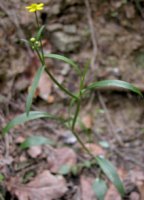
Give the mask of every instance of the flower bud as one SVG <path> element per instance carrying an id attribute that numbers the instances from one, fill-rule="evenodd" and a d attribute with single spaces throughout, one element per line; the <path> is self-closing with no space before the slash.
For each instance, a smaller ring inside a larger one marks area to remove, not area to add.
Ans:
<path id="1" fill-rule="evenodd" d="M 40 47 L 40 42 L 38 41 L 35 42 L 36 47 Z"/>
<path id="2" fill-rule="evenodd" d="M 30 40 L 30 42 L 34 43 L 36 40 L 33 36 Z"/>

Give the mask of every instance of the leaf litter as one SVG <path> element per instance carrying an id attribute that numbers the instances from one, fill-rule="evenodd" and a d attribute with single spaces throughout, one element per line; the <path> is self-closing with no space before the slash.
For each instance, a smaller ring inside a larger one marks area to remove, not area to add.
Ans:
<path id="1" fill-rule="evenodd" d="M 46 171 L 44 171 L 35 177 L 34 180 L 25 185 L 23 184 L 18 183 L 18 182 L 17 178 L 11 178 L 9 182 L 7 184 L 8 191 L 12 194 L 18 198 L 18 200 L 50 200 L 57 199 L 61 197 L 66 193 L 67 189 L 67 187 L 65 179 L 61 176 L 55 176 L 51 174 L 47 169 Z"/>
<path id="2" fill-rule="evenodd" d="M 100 56 L 98 58 L 98 66 L 97 75 L 98 79 L 105 78 L 115 78 L 115 73 L 110 73 L 102 77 L 99 75 L 109 70 L 109 66 L 112 69 L 118 68 L 120 72 L 120 79 L 139 82 L 139 81 L 143 82 L 142 70 L 141 66 L 135 65 L 135 60 L 131 57 L 143 50 L 142 42 L 143 40 L 143 29 L 142 20 L 133 12 L 134 6 L 128 0 L 128 5 L 124 5 L 124 12 L 118 8 L 115 8 L 118 15 L 114 17 L 110 16 L 110 21 L 105 20 L 105 16 L 101 17 L 103 15 L 113 15 L 110 6 L 105 3 L 103 10 L 103 4 L 98 12 L 93 10 L 97 19 L 96 27 L 97 31 L 99 47 L 100 47 L 99 52 Z M 129 140 L 133 133 L 134 135 L 141 131 L 143 122 L 143 112 L 141 108 L 139 109 L 137 105 L 133 107 L 133 103 L 127 104 L 125 100 L 119 103 L 119 97 L 125 97 L 123 96 L 117 96 L 112 103 L 112 98 L 110 95 L 110 100 L 106 100 L 107 105 L 114 109 L 110 113 L 114 118 L 113 122 L 120 129 L 121 137 L 126 136 L 126 132 Z M 33 181 L 26 184 L 18 184 L 16 177 L 14 182 L 10 178 L 10 182 L 7 185 L 10 192 L 15 195 L 21 200 L 36 199 L 36 198 L 45 200 L 47 193 L 44 188 L 47 188 L 51 198 L 61 198 L 65 192 L 59 196 L 57 192 L 57 197 L 53 196 L 58 189 L 58 187 L 51 196 L 52 191 L 47 185 L 47 181 L 43 184 L 38 183 L 40 182 L 46 177 L 52 177 L 57 179 L 57 176 L 45 171 L 35 177 Z M 5 24 L 7 30 L 10 30 L 9 35 L 10 42 L 4 44 L 2 48 L 2 55 L 5 54 L 5 60 L 2 64 L 5 62 L 1 71 L 6 70 L 10 65 L 7 58 L 12 60 L 11 70 L 8 70 L 8 79 L 9 81 L 14 73 L 20 77 L 18 83 L 19 85 L 21 77 L 21 73 L 25 72 L 25 60 L 28 64 L 27 52 L 23 50 L 18 52 L 16 48 L 12 47 L 11 38 L 14 29 L 9 27 L 9 22 Z M 137 169 L 130 165 L 133 170 L 128 176 L 129 182 L 132 182 L 137 188 L 137 190 L 132 189 L 129 195 L 130 200 L 139 200 L 141 194 L 141 200 L 144 200 L 143 187 L 144 183 L 142 169 L 138 171 Z M 64 155 L 66 151 L 68 150 L 62 151 L 64 154 L 55 152 L 52 157 L 54 161 L 50 162 L 50 154 L 47 162 L 53 166 L 50 170 L 57 172 L 62 165 L 69 164 L 73 166 L 77 162 L 78 158 L 68 151 L 68 155 Z M 49 103 L 54 103 L 55 99 L 51 96 L 52 86 L 48 79 L 43 78 L 43 80 L 40 84 L 36 96 L 38 95 L 40 98 Z M 91 129 L 93 124 L 95 124 L 93 131 L 107 135 L 107 126 L 105 121 L 97 115 L 97 120 L 91 122 L 90 118 L 86 116 L 83 120 L 86 125 L 86 128 Z M 81 172 L 85 175 L 81 181 L 84 189 L 83 190 L 82 198 L 88 197 L 87 199 L 91 200 L 93 197 L 89 182 L 91 182 L 89 176 L 86 176 L 84 172 Z M 109 190 L 106 196 L 106 200 L 112 200 L 112 195 L 115 200 L 120 199 L 116 191 L 111 184 Z M 143 163 L 143 147 L 141 143 L 137 143 L 141 149 L 129 146 L 130 148 L 138 150 L 137 156 L 135 160 L 141 159 Z M 27 18 L 23 12 L 20 18 L 21 23 L 26 26 L 26 24 L 33 23 L 32 17 L 28 16 Z M 94 155 L 105 154 L 105 152 L 97 147 L 93 144 L 89 144 L 90 148 Z M 29 78 L 26 83 L 22 82 L 18 89 L 15 87 L 18 93 L 18 100 L 20 95 L 20 91 L 26 89 L 29 82 Z M 9 89 L 1 89 L 4 94 L 10 93 L 6 91 L 11 91 L 11 87 L 9 85 Z M 67 20 L 74 17 L 72 16 L 62 16 L 62 20 Z M 12 162 L 8 163 L 4 162 L 3 166 L 7 169 L 7 165 L 12 165 Z M 89 50 L 86 54 L 87 58 L 92 55 Z M 120 160 L 120 165 L 125 165 L 124 161 Z M 120 152 L 126 149 L 117 147 Z M 130 126 L 134 126 L 135 124 L 139 126 L 135 128 L 131 128 Z M 109 139 L 109 136 L 104 136 L 104 140 Z M 122 6 L 122 0 L 117 2 Z M 134 19 L 132 24 L 128 19 Z M 73 13 L 76 20 L 77 13 Z M 19 56 L 19 63 L 15 62 Z M 57 182 L 59 187 L 61 186 L 61 182 Z M 71 1 L 74 6 L 76 1 Z M 130 31 L 131 27 L 133 30 L 131 35 Z M 6 54 L 6 53 L 10 48 L 10 53 Z M 48 85 L 48 89 L 45 89 L 45 85 Z M 85 194 L 87 188 L 90 188 L 86 192 L 90 194 Z M 117 4 L 116 0 L 111 3 Z M 4 36 L 2 42 L 6 41 Z M 20 103 L 19 99 L 16 103 L 18 102 L 18 107 Z M 130 146 L 131 142 L 125 144 Z M 33 156 L 37 159 L 39 155 Z M 4 16 L 4 23 L 7 16 Z M 136 99 L 137 102 L 141 104 L 141 102 Z M 71 142 L 71 145 L 76 143 L 75 139 L 75 143 Z M 115 162 L 115 156 L 113 155 L 113 158 Z M 12 0 L 7 3 L 11 4 Z M 138 29 L 140 33 L 136 33 Z M 81 60 L 80 56 L 77 60 Z M 129 96 L 129 100 L 133 97 Z M 32 153 L 36 153 L 34 149 Z M 54 185 L 52 181 L 50 185 Z M 38 196 L 34 195 L 38 192 Z M 97 17 L 99 12 L 100 17 Z M 116 20 L 120 23 L 115 23 Z M 85 60 L 85 55 L 82 61 Z M 45 166 L 42 166 L 44 171 Z M 60 150 L 58 147 L 56 151 Z M 67 71 L 62 74 L 63 76 Z M 14 157 L 13 156 L 13 160 L 15 163 Z M 127 175 L 123 178 L 126 179 Z M 66 1 L 70 4 L 70 1 Z M 124 18 L 125 14 L 127 18 Z M 22 143 L 20 141 L 16 143 Z M 132 156 L 136 156 L 133 153 Z M 27 157 L 23 158 L 27 160 Z M 21 57 L 21 52 L 23 56 Z M 66 186 L 64 186 L 65 191 Z M 128 115 L 129 112 L 130 118 Z M 13 152 L 11 152 L 12 156 Z M 85 17 L 84 22 L 85 24 Z"/>

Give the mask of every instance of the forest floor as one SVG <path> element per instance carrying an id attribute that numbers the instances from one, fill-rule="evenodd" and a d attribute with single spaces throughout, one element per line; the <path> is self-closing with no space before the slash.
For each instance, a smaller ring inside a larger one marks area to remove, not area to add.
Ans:
<path id="1" fill-rule="evenodd" d="M 86 78 L 86 85 L 99 80 L 112 79 L 117 79 L 130 82 L 144 92 L 144 40 L 143 3 L 134 1 L 102 1 L 96 4 L 95 0 L 79 0 L 79 2 L 72 0 L 41 0 L 45 5 L 45 9 L 39 13 L 39 19 L 46 27 L 43 42 L 44 53 L 57 53 L 67 56 L 75 61 L 82 68 L 87 61 L 91 60 L 89 72 Z M 5 137 L 1 137 L 0 144 L 0 200 L 13 200 L 97 200 L 92 188 L 92 184 L 99 173 L 99 168 L 93 165 L 89 166 L 85 161 L 90 159 L 81 147 L 69 129 L 55 121 L 39 119 L 24 124 L 11 129 L 9 133 Z M 126 195 L 124 199 L 137 200 L 144 200 L 144 114 L 144 99 L 133 93 L 114 87 L 109 87 L 99 91 L 92 90 L 81 105 L 81 111 L 76 124 L 76 129 L 85 144 L 94 156 L 103 155 L 115 165 L 120 176 L 124 183 L 126 190 Z M 36 28 L 34 15 L 26 11 L 25 7 L 33 2 L 26 0 L 19 2 L 15 0 L 6 0 L 0 3 L 0 87 L 1 91 L 0 96 L 0 125 L 1 129 L 12 119 L 25 111 L 25 104 L 28 91 L 37 70 L 40 64 L 35 54 L 30 48 L 20 43 L 21 38 L 28 39 L 34 35 Z M 59 90 L 45 74 L 43 74 L 33 101 L 32 110 L 41 110 L 59 116 L 65 116 L 68 110 L 69 102 L 69 98 Z M 73 92 L 77 92 L 78 78 L 68 64 L 48 59 L 46 65 L 60 82 Z M 54 141 L 56 145 L 52 146 L 48 145 L 38 146 L 31 147 L 25 150 L 21 150 L 20 145 L 25 139 L 32 135 L 39 136 L 44 136 Z M 109 188 L 105 198 L 107 200 L 121 200 L 120 196 L 112 184 L 108 182 Z M 73 167 L 81 165 L 79 170 L 67 173 L 64 167 L 68 166 Z"/>

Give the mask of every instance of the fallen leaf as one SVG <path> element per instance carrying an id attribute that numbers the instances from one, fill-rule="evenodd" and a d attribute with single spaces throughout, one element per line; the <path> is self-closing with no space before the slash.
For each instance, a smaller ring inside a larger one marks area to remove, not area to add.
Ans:
<path id="1" fill-rule="evenodd" d="M 129 199 L 131 200 L 144 200 L 143 196 L 141 199 L 140 199 L 140 195 L 136 192 L 132 192 L 130 195 Z"/>
<path id="2" fill-rule="evenodd" d="M 82 122 L 83 124 L 86 129 L 91 129 L 92 128 L 93 120 L 91 115 L 86 115 L 82 117 Z"/>
<path id="3" fill-rule="evenodd" d="M 121 200 L 121 196 L 120 195 L 114 186 L 114 185 L 111 184 L 105 197 L 105 200 Z"/>
<path id="4" fill-rule="evenodd" d="M 52 83 L 46 72 L 44 71 L 40 78 L 36 94 L 38 96 L 47 102 L 49 101 L 49 96 L 51 101 L 50 92 L 51 94 Z"/>
<path id="5" fill-rule="evenodd" d="M 103 148 L 96 144 L 90 143 L 89 143 L 85 144 L 85 145 L 90 152 L 95 156 L 101 155 L 105 155 L 106 153 Z"/>
<path id="6" fill-rule="evenodd" d="M 94 181 L 94 178 L 83 176 L 81 176 L 80 179 L 80 183 L 81 195 L 81 199 L 84 200 L 96 200 L 96 196 L 92 188 L 92 185 Z"/>
<path id="7" fill-rule="evenodd" d="M 48 100 L 47 100 L 49 104 L 53 103 L 55 101 L 55 97 L 53 95 L 49 95 Z"/>
<path id="8" fill-rule="evenodd" d="M 48 160 L 50 167 L 50 171 L 54 173 L 60 172 L 58 171 L 60 170 L 62 166 L 66 165 L 71 167 L 75 165 L 77 161 L 77 158 L 75 152 L 71 149 L 67 147 L 61 147 L 63 148 L 54 149 L 50 156 L 49 155 Z"/>
<path id="9" fill-rule="evenodd" d="M 137 186 L 141 197 L 141 198 L 139 199 L 144 200 L 144 172 L 139 170 L 133 170 L 132 172 L 131 170 L 131 174 L 130 172 L 131 176 L 132 182 Z"/>
<path id="10" fill-rule="evenodd" d="M 34 180 L 27 184 L 26 185 L 22 184 L 18 184 L 18 182 L 17 178 L 14 178 L 10 180 L 7 184 L 8 191 L 13 195 L 17 197 L 18 199 L 19 200 L 52 200 L 60 198 L 66 193 L 67 189 L 65 179 L 61 176 L 56 176 L 52 175 L 49 171 L 46 170 L 37 176 Z"/>

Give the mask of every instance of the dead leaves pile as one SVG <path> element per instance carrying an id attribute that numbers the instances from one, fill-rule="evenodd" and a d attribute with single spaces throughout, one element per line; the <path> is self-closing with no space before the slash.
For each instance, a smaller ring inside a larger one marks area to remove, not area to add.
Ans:
<path id="1" fill-rule="evenodd" d="M 17 178 L 12 178 L 7 185 L 8 191 L 15 196 L 20 200 L 51 200 L 59 198 L 63 196 L 67 190 L 67 188 L 65 180 L 62 176 L 55 176 L 51 174 L 47 169 L 46 171 L 44 171 L 40 174 L 36 176 L 34 180 L 25 185 L 24 184 L 20 184 L 17 182 Z"/>

